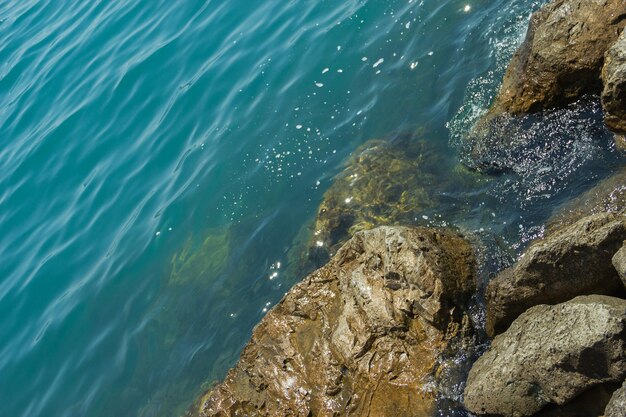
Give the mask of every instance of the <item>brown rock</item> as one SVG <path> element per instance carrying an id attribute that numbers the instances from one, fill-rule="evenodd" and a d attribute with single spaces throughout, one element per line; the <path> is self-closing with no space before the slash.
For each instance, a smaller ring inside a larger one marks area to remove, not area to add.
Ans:
<path id="1" fill-rule="evenodd" d="M 487 313 L 487 332 L 491 337 L 505 330 L 515 318 L 532 306 L 540 304 L 554 304 L 566 301 L 578 295 L 593 294 L 622 294 L 623 288 L 621 281 L 611 263 L 611 257 L 621 246 L 626 237 L 626 217 L 609 213 L 602 213 L 586 217 L 571 225 L 558 230 L 531 244 L 516 264 L 502 272 L 488 284 L 486 291 Z"/>
<path id="2" fill-rule="evenodd" d="M 420 228 L 382 227 L 358 233 L 342 247 L 327 265 L 313 273 L 291 290 L 276 307 L 271 310 L 256 328 L 238 363 L 228 374 L 224 382 L 208 392 L 190 412 L 191 416 L 233 416 L 256 415 L 274 416 L 345 415 L 408 416 L 432 416 L 435 410 L 437 366 L 441 353 L 470 328 L 468 321 L 461 318 L 463 305 L 475 288 L 473 251 L 463 238 L 449 231 Z"/>
<path id="3" fill-rule="evenodd" d="M 613 297 L 595 295 L 577 297 L 567 302 L 553 306 L 541 305 L 531 308 L 515 320 L 507 331 L 496 337 L 488 350 L 473 366 L 468 377 L 464 399 L 467 409 L 475 414 L 517 417 L 533 415 L 549 404 L 564 405 L 596 386 L 611 382 L 621 382 L 626 374 L 626 300 Z"/>
<path id="4" fill-rule="evenodd" d="M 605 122 L 610 129 L 615 132 L 622 135 L 626 133 L 626 32 L 622 32 L 619 38 L 605 54 L 605 60 L 602 72 L 602 78 L 604 86 L 601 97 L 605 115 Z M 616 143 L 619 145 L 620 141 L 616 139 Z"/>
<path id="5" fill-rule="evenodd" d="M 505 112 L 516 114 L 531 112 L 553 107 L 559 107 L 580 97 L 585 94 L 599 94 L 602 89 L 600 77 L 605 53 L 617 39 L 626 23 L 626 2 L 622 0 L 554 0 L 533 14 L 525 40 L 515 54 L 505 74 L 502 86 L 492 109 L 493 114 Z"/>

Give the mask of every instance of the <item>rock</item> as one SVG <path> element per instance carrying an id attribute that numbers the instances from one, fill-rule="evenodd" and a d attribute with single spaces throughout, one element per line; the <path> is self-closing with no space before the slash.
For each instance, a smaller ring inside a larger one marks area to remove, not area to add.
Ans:
<path id="1" fill-rule="evenodd" d="M 310 251 L 313 256 L 320 258 L 319 265 L 325 263 L 332 254 L 356 232 L 382 225 L 405 223 L 416 216 L 421 210 L 435 205 L 426 191 L 424 186 L 435 181 L 434 177 L 425 173 L 422 166 L 427 156 L 434 156 L 432 152 L 428 152 L 426 142 L 415 143 L 413 155 L 409 155 L 405 148 L 383 140 L 370 140 L 360 147 L 347 162 L 346 167 L 335 179 L 324 195 L 315 220 L 313 240 Z"/>
<path id="2" fill-rule="evenodd" d="M 614 140 L 616 149 L 621 152 L 626 152 L 626 136 L 617 134 L 615 135 L 614 136 Z"/>
<path id="3" fill-rule="evenodd" d="M 601 116 L 602 112 L 600 100 L 592 97 L 586 97 L 561 108 L 548 110 L 542 112 L 514 116 L 507 113 L 495 114 L 489 113 L 478 121 L 463 138 L 461 149 L 463 161 L 470 168 L 486 174 L 513 173 L 528 179 L 543 177 L 547 171 L 564 179 L 576 173 L 576 169 L 572 169 L 572 161 L 588 161 L 599 157 L 609 145 L 614 135 L 607 131 Z"/>
<path id="4" fill-rule="evenodd" d="M 626 32 L 623 31 L 619 38 L 606 53 L 605 58 L 604 65 L 602 69 L 602 78 L 604 86 L 601 97 L 605 115 L 605 123 L 614 132 L 620 134 L 626 134 Z M 615 141 L 619 144 L 621 142 Z"/>
<path id="5" fill-rule="evenodd" d="M 605 213 L 614 213 L 621 216 L 626 215 L 626 168 L 622 168 L 620 171 L 605 179 L 591 189 L 567 203 L 556 211 L 547 222 L 547 228 L 549 233 L 555 232 L 559 229 L 572 224 L 590 214 Z"/>
<path id="6" fill-rule="evenodd" d="M 450 231 L 421 228 L 382 227 L 358 233 L 342 247 L 327 265 L 316 271 L 290 290 L 280 303 L 269 312 L 255 329 L 237 364 L 228 374 L 225 381 L 206 393 L 189 412 L 190 416 L 262 415 L 271 416 L 346 415 L 429 416 L 434 414 L 437 395 L 437 376 L 442 353 L 450 346 L 468 349 L 458 340 L 470 340 L 471 326 L 463 311 L 465 304 L 475 288 L 475 263 L 471 247 L 462 237 Z"/>
<path id="7" fill-rule="evenodd" d="M 550 404 L 545 407 L 539 412 L 533 415 L 533 417 L 603 417 L 606 408 L 613 394 L 620 385 L 617 383 L 608 383 L 599 385 L 584 392 L 580 395 L 564 405 Z"/>
<path id="8" fill-rule="evenodd" d="M 625 287 L 626 287 L 626 243 L 625 241 L 620 250 L 616 252 L 612 259 L 612 263 L 616 270 Z"/>
<path id="9" fill-rule="evenodd" d="M 603 294 L 614 295 L 623 293 L 623 286 L 615 270 L 611 264 L 611 258 L 621 246 L 626 237 L 626 218 L 608 213 L 600 213 L 586 217 L 571 225 L 558 230 L 531 244 L 516 264 L 497 275 L 488 285 L 486 291 L 487 317 L 486 324 L 488 335 L 493 336 L 505 330 L 513 320 L 530 307 L 540 304 L 554 304 L 566 301 L 578 295 L 593 294 Z"/>
<path id="10" fill-rule="evenodd" d="M 605 53 L 617 39 L 626 23 L 626 3 L 622 0 L 553 0 L 533 14 L 525 40 L 513 57 L 504 77 L 502 85 L 491 111 L 492 115 L 506 112 L 512 114 L 521 114 L 561 106 L 586 94 L 600 94 L 602 87 L 600 76 Z"/>
<path id="11" fill-rule="evenodd" d="M 563 405 L 597 385 L 609 382 L 621 382 L 626 375 L 626 300 L 607 296 L 593 295 L 577 297 L 567 302 L 553 306 L 541 305 L 531 308 L 516 319 L 507 331 L 496 337 L 488 350 L 474 365 L 470 371 L 464 395 L 464 403 L 468 410 L 475 414 L 517 417 L 533 415 L 550 403 Z"/>
<path id="12" fill-rule="evenodd" d="M 621 388 L 614 392 L 612 397 L 607 406 L 605 410 L 604 417 L 626 417 L 626 380 Z"/>
<path id="13" fill-rule="evenodd" d="M 371 140 L 362 145 L 346 163 L 345 169 L 335 177 L 332 184 L 325 193 L 314 222 L 312 236 L 307 258 L 316 267 L 320 267 L 356 232 L 384 225 L 398 225 L 415 224 L 422 220 L 423 211 L 436 206 L 438 196 L 447 184 L 454 181 L 458 185 L 474 177 L 471 173 L 447 169 L 450 162 L 441 156 L 445 154 L 431 141 L 416 139 L 413 135 L 405 134 L 386 140 Z"/>

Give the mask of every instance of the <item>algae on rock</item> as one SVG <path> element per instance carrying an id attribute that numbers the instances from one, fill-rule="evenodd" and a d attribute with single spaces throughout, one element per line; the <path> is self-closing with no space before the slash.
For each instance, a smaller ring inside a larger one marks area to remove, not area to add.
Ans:
<path id="1" fill-rule="evenodd" d="M 467 171 L 452 168 L 449 161 L 445 160 L 440 149 L 431 141 L 415 139 L 412 135 L 404 135 L 392 140 L 371 140 L 362 145 L 347 162 L 344 170 L 334 179 L 333 183 L 324 195 L 314 222 L 312 239 L 308 252 L 307 259 L 318 267 L 324 264 L 339 247 L 356 232 L 383 225 L 412 224 L 419 224 L 424 210 L 431 209 L 437 205 L 439 194 L 452 181 L 471 183 L 477 180 Z"/>

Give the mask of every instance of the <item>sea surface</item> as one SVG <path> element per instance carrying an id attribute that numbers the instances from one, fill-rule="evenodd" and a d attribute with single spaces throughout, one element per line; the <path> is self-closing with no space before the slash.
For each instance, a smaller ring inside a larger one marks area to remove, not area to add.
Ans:
<path id="1" fill-rule="evenodd" d="M 436 144 L 449 165 L 459 170 L 464 136 L 493 98 L 510 57 L 523 38 L 530 15 L 544 2 L 533 0 L 0 0 L 0 417 L 179 416 L 205 388 L 225 376 L 260 319 L 303 274 L 294 264 L 324 193 L 351 153 L 370 138 L 389 140 L 407 133 Z M 515 172 L 464 183 L 441 192 L 440 205 L 424 213 L 415 223 L 454 226 L 496 237 L 512 259 L 533 237 L 540 236 L 547 218 L 559 204 L 585 190 L 615 170 L 620 161 L 602 124 L 597 99 L 591 98 L 539 121 L 528 120 L 528 135 L 539 144 L 526 150 Z"/>

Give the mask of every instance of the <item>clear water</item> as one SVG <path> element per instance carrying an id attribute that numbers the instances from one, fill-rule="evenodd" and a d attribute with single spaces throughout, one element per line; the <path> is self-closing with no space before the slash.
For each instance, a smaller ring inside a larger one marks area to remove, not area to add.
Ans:
<path id="1" fill-rule="evenodd" d="M 349 154 L 366 140 L 419 130 L 455 162 L 460 138 L 492 98 L 510 55 L 523 36 L 530 13 L 543 2 L 527 0 L 318 0 L 91 1 L 47 0 L 0 0 L 0 417 L 103 416 L 176 416 L 210 383 L 224 376 L 260 318 L 302 276 L 289 266 L 303 227 L 312 219 L 323 194 Z M 501 235 L 513 254 L 537 233 L 555 206 L 611 173 L 620 161 L 599 121 L 598 107 L 584 103 L 574 110 L 554 114 L 548 127 L 535 126 L 532 135 L 566 136 L 568 145 L 557 149 L 533 148 L 531 158 L 514 173 L 447 190 L 441 206 L 423 215 L 433 224 L 455 224 L 466 229 Z"/>

